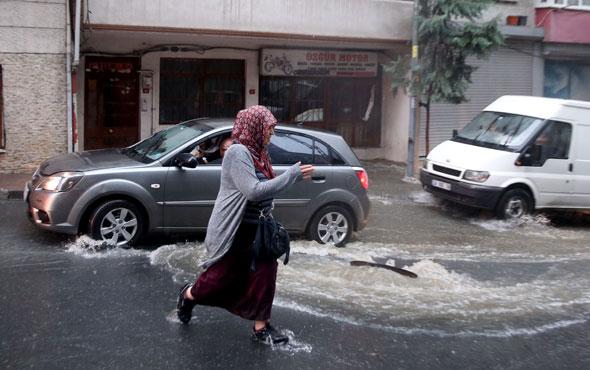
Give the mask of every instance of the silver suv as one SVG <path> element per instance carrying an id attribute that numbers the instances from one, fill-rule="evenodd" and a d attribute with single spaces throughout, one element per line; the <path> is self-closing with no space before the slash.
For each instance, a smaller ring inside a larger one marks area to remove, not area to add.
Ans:
<path id="1" fill-rule="evenodd" d="M 97 150 L 66 154 L 52 158 L 42 163 L 26 186 L 24 198 L 28 205 L 29 218 L 38 226 L 44 229 L 70 234 L 88 233 L 95 239 L 119 246 L 133 245 L 145 233 L 157 231 L 172 232 L 205 230 L 219 189 L 221 164 L 219 147 L 224 138 L 230 137 L 233 121 L 228 119 L 196 119 L 177 124 L 127 148 Z M 276 197 L 274 215 L 290 232 L 303 234 L 321 243 L 332 243 L 340 247 L 348 241 L 353 230 L 361 230 L 366 226 L 370 205 L 367 193 L 368 177 L 357 158 L 341 136 L 329 132 L 278 125 L 268 148 L 275 172 L 279 174 L 296 162 L 314 164 L 316 168 L 311 184 L 296 184 Z M 199 151 L 208 159 L 197 165 L 193 155 Z"/>

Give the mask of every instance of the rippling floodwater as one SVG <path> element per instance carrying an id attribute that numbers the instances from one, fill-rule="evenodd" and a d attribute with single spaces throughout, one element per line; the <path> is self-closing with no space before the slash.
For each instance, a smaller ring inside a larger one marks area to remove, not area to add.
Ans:
<path id="1" fill-rule="evenodd" d="M 423 334 L 435 336 L 487 337 L 529 336 L 587 322 L 590 318 L 590 251 L 584 249 L 552 248 L 491 249 L 472 245 L 396 244 L 354 242 L 342 249 L 306 241 L 293 241 L 292 246 L 292 258 L 287 266 L 280 265 L 275 304 L 310 314 L 357 325 L 365 325 L 384 330 L 410 334 Z M 197 267 L 205 256 L 203 244 L 197 242 L 181 243 L 162 246 L 153 251 L 110 249 L 93 246 L 89 239 L 82 238 L 67 246 L 68 250 L 88 258 L 103 258 L 145 255 L 153 265 L 163 266 L 173 273 L 174 279 L 179 283 L 195 279 Z M 575 238 L 576 231 L 559 231 L 539 221 L 532 221 L 525 229 L 517 230 L 550 240 Z M 412 279 L 381 268 L 349 266 L 351 259 L 393 264 L 410 270 L 419 275 L 419 279 Z M 496 233 L 511 232 L 520 227 L 499 221 L 472 221 L 485 229 L 493 229 Z"/>

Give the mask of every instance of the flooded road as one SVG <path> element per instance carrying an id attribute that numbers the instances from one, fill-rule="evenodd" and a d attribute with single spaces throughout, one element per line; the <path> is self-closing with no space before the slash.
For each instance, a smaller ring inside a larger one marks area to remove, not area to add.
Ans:
<path id="1" fill-rule="evenodd" d="M 303 367 L 330 360 L 334 368 L 369 366 L 380 368 L 437 368 L 449 366 L 475 368 L 588 368 L 590 364 L 589 334 L 590 322 L 590 217 L 575 216 L 559 219 L 540 214 L 515 222 L 498 221 L 488 213 L 460 207 L 437 200 L 416 185 L 401 182 L 404 168 L 387 163 L 374 162 L 368 165 L 372 208 L 369 226 L 354 236 L 354 240 L 343 249 L 304 240 L 293 240 L 289 265 L 279 267 L 275 305 L 284 322 L 291 323 L 292 346 L 287 350 L 289 356 L 298 356 Z M 74 265 L 84 263 L 75 260 L 111 265 L 133 260 L 134 265 L 142 263 L 157 271 L 176 287 L 198 275 L 197 265 L 206 258 L 201 238 L 178 241 L 157 241 L 145 247 L 128 250 L 99 248 L 89 239 L 82 237 L 57 242 L 54 253 L 72 258 Z M 352 260 L 371 261 L 407 269 L 419 275 L 416 280 L 382 268 L 349 266 Z M 171 304 L 161 316 L 172 327 L 179 326 Z M 333 345 L 344 350 L 334 352 L 330 344 L 335 339 Z M 206 308 L 207 316 L 220 312 Z M 319 329 L 323 333 L 321 339 L 313 334 Z"/>
<path id="2" fill-rule="evenodd" d="M 302 240 L 292 242 L 292 255 L 290 263 L 279 268 L 276 305 L 308 314 L 354 325 L 369 326 L 382 330 L 410 335 L 418 333 L 440 337 L 498 337 L 531 336 L 565 327 L 586 324 L 590 318 L 590 228 L 586 225 L 569 224 L 556 226 L 545 216 L 537 215 L 511 222 L 496 220 L 491 215 L 441 202 L 415 185 L 399 183 L 403 168 L 377 162 L 369 167 L 370 174 L 378 177 L 377 184 L 371 190 L 373 207 L 369 227 L 355 236 L 355 240 L 343 249 Z M 162 266 L 172 272 L 174 281 L 179 284 L 194 279 L 198 272 L 195 268 L 205 259 L 204 248 L 200 240 L 160 246 L 154 251 L 144 252 L 154 266 Z M 349 266 L 352 259 L 389 264 L 415 272 L 420 278 L 412 279 L 381 268 Z M 67 247 L 72 251 L 84 254 L 79 241 Z M 391 184 L 394 180 L 405 189 L 392 191 Z M 132 251 L 113 251 L 109 253 L 137 253 Z M 383 191 L 378 187 L 383 184 L 389 184 Z"/>

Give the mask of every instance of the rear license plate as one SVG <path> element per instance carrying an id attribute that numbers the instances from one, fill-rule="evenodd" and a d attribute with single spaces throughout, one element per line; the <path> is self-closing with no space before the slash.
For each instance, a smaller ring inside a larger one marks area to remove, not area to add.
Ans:
<path id="1" fill-rule="evenodd" d="M 443 189 L 449 191 L 451 190 L 451 184 L 437 180 L 432 180 L 432 186 Z"/>

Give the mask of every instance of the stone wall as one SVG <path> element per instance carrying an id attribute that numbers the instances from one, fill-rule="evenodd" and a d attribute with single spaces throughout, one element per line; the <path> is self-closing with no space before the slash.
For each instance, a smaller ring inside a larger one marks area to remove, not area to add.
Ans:
<path id="1" fill-rule="evenodd" d="M 0 64 L 2 68 L 4 111 L 5 146 L 0 152 L 0 173 L 32 172 L 44 160 L 57 154 L 67 152 L 66 99 L 66 0 L 0 0 Z"/>
<path id="2" fill-rule="evenodd" d="M 0 53 L 0 63 L 3 69 L 4 123 L 5 129 L 5 152 L 0 155 L 0 173 L 33 172 L 42 161 L 54 155 L 67 152 L 66 101 L 66 84 L 65 55 L 27 54 L 6 54 Z"/>

